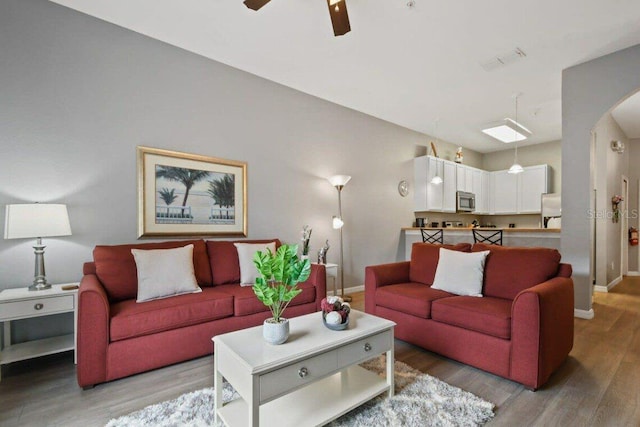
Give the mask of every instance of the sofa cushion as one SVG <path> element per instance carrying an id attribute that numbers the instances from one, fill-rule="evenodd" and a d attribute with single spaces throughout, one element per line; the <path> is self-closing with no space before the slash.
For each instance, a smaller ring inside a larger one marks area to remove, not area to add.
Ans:
<path id="1" fill-rule="evenodd" d="M 201 293 L 180 295 L 172 298 L 154 300 L 140 304 L 131 299 L 119 302 L 111 305 L 110 332 L 110 341 L 116 341 L 166 331 L 228 317 L 233 316 L 233 297 L 210 287 L 205 287 Z"/>
<path id="2" fill-rule="evenodd" d="M 220 285 L 240 282 L 240 269 L 238 253 L 234 243 L 263 243 L 276 242 L 276 250 L 281 244 L 278 239 L 272 239 L 268 240 L 249 240 L 227 241 L 207 241 L 206 243 L 211 271 L 212 281 L 213 285 Z"/>
<path id="3" fill-rule="evenodd" d="M 254 258 L 256 253 L 259 252 L 267 253 L 269 250 L 272 254 L 276 254 L 275 242 L 271 242 L 267 243 L 234 243 L 238 253 L 240 272 L 240 282 L 241 286 L 252 286 L 256 283 L 256 278 L 261 277 L 261 274 L 254 263 Z"/>
<path id="4" fill-rule="evenodd" d="M 432 288 L 449 292 L 453 294 L 482 297 L 482 291 L 485 261 L 488 251 L 469 253 L 440 248 L 440 255 Z"/>
<path id="5" fill-rule="evenodd" d="M 514 247 L 491 245 L 476 243 L 472 247 L 473 252 L 490 250 L 485 265 L 484 295 L 500 298 L 513 299 L 521 291 L 546 281 L 556 276 L 558 272 L 561 255 L 556 249 L 536 247 Z"/>
<path id="6" fill-rule="evenodd" d="M 138 289 L 136 302 L 143 302 L 155 299 L 164 298 L 189 293 L 201 292 L 201 288 L 197 284 L 193 264 L 193 244 L 182 247 L 170 249 L 155 249 L 151 250 L 131 249 L 136 263 L 138 285 Z"/>
<path id="7" fill-rule="evenodd" d="M 429 286 L 422 283 L 408 282 L 410 283 L 402 283 L 380 287 L 376 290 L 375 299 L 377 305 L 419 317 L 427 319 L 431 317 L 431 309 L 433 301 L 441 298 L 451 297 L 453 295 L 444 291 L 433 289 Z"/>
<path id="8" fill-rule="evenodd" d="M 505 339 L 510 339 L 511 335 L 511 310 L 512 300 L 490 297 L 478 298 L 470 296 L 455 296 L 449 298 L 439 299 L 433 302 L 431 310 L 431 316 L 433 320 L 444 323 L 483 333 L 489 335 Z"/>
<path id="9" fill-rule="evenodd" d="M 204 240 L 192 240 L 188 241 L 174 241 L 155 243 L 147 243 L 109 246 L 105 245 L 96 246 L 93 253 L 95 263 L 96 275 L 105 288 L 110 301 L 114 302 L 137 297 L 137 271 L 134 257 L 131 252 L 132 249 L 165 249 L 183 247 L 189 244 L 194 244 L 193 260 L 195 275 L 200 286 L 211 286 L 211 271 L 207 254 L 207 248 Z"/>
<path id="10" fill-rule="evenodd" d="M 215 289 L 227 294 L 233 296 L 234 316 L 244 316 L 267 311 L 270 309 L 260 301 L 255 294 L 252 287 L 243 287 L 238 284 L 217 285 Z M 315 302 L 316 298 L 316 290 L 314 284 L 306 283 L 298 283 L 298 288 L 303 291 L 290 301 L 289 307 Z M 284 316 L 285 318 L 287 313 L 285 310 Z"/>
<path id="11" fill-rule="evenodd" d="M 454 245 L 444 245 L 424 243 L 414 243 L 412 247 L 409 277 L 410 281 L 431 285 L 433 282 L 439 258 L 439 250 L 441 247 L 447 249 L 465 252 L 470 252 L 472 246 L 467 243 L 462 243 Z"/>

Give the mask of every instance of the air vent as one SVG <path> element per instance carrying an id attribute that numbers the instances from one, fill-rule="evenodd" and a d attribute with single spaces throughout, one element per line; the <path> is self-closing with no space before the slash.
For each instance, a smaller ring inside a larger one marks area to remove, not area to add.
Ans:
<path id="1" fill-rule="evenodd" d="M 513 50 L 508 52 L 489 59 L 480 63 L 481 67 L 486 71 L 492 71 L 499 68 L 506 66 L 513 63 L 526 57 L 526 53 L 517 47 Z"/>

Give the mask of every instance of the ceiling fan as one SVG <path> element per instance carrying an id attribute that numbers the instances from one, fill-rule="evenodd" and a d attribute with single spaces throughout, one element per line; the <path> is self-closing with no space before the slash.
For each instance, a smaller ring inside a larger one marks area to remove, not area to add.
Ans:
<path id="1" fill-rule="evenodd" d="M 326 0 L 330 15 L 335 36 L 341 36 L 351 31 L 346 5 L 346 0 Z M 265 5 L 271 0 L 245 0 L 244 3 L 248 8 L 257 11 Z"/>

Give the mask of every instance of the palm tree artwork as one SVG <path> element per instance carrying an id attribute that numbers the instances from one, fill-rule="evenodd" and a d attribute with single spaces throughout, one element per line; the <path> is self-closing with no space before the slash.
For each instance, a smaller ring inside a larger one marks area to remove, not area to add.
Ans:
<path id="1" fill-rule="evenodd" d="M 184 208 L 186 205 L 190 190 L 196 183 L 206 178 L 210 175 L 210 171 L 192 169 L 161 165 L 156 165 L 156 179 L 160 178 L 164 178 L 168 180 L 182 183 L 185 187 L 185 192 L 182 204 L 182 214 L 184 217 Z"/>
<path id="2" fill-rule="evenodd" d="M 207 191 L 213 200 L 215 204 L 223 208 L 235 207 L 235 175 L 227 173 L 217 179 L 209 180 L 209 188 Z M 226 219 L 229 219 L 229 212 L 227 209 L 226 214 Z M 214 219 L 212 216 L 210 219 Z"/>
<path id="3" fill-rule="evenodd" d="M 175 199 L 179 196 L 175 194 L 175 189 L 162 188 L 158 193 L 159 193 L 160 197 L 165 203 L 167 205 L 167 209 L 166 216 L 169 217 L 169 207 L 175 200 Z"/>

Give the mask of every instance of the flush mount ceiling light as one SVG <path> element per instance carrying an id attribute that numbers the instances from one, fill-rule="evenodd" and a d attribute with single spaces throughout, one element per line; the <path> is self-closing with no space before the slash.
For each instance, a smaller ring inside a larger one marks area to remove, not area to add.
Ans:
<path id="1" fill-rule="evenodd" d="M 533 134 L 533 133 L 520 124 L 515 120 L 506 117 L 503 121 L 493 124 L 482 130 L 482 132 L 505 143 L 510 143 L 524 140 Z"/>

